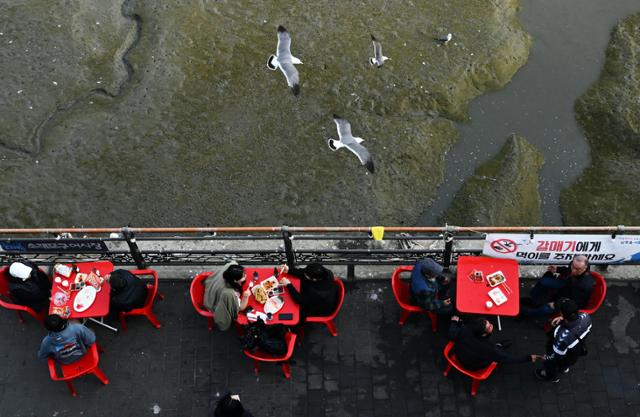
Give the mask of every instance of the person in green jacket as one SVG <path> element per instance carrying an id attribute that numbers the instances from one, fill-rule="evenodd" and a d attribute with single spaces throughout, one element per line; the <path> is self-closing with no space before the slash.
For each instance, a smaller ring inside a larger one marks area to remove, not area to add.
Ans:
<path id="1" fill-rule="evenodd" d="M 243 267 L 233 261 L 226 264 L 219 272 L 208 277 L 204 282 L 204 296 L 203 303 L 206 308 L 214 314 L 214 320 L 217 326 L 220 330 L 225 331 L 229 329 L 233 321 L 237 319 L 238 313 L 247 307 L 250 293 L 250 288 L 242 292 L 242 286 L 246 278 L 245 272 Z"/>

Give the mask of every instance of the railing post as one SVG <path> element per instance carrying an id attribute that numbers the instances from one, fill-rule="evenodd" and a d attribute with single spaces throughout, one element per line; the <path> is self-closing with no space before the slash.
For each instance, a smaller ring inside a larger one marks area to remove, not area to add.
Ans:
<path id="1" fill-rule="evenodd" d="M 281 228 L 285 249 L 286 256 L 287 260 L 287 265 L 290 267 L 295 267 L 295 255 L 293 249 L 291 238 L 291 235 L 289 231 L 288 226 L 284 225 Z"/>
<path id="2" fill-rule="evenodd" d="M 443 261 L 444 265 L 443 266 L 445 270 L 448 270 L 452 262 L 453 252 L 453 244 L 454 236 L 452 232 L 448 230 L 444 233 L 444 238 L 445 246 L 443 256 Z M 449 226 L 446 228 L 449 229 Z"/>
<path id="3" fill-rule="evenodd" d="M 146 269 L 146 265 L 136 242 L 135 237 L 133 233 L 128 230 L 130 229 L 126 226 L 121 229 L 123 236 L 127 243 L 129 247 L 130 252 L 139 270 L 140 269 Z"/>
<path id="4" fill-rule="evenodd" d="M 351 282 L 354 281 L 355 281 L 355 264 L 348 264 L 347 267 L 347 280 Z"/>

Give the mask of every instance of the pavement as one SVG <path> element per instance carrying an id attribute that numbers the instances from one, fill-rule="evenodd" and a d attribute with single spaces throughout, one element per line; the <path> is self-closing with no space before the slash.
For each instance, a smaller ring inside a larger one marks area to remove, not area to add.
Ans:
<path id="1" fill-rule="evenodd" d="M 594 327 L 588 342 L 589 352 L 558 384 L 539 381 L 533 376 L 534 364 L 499 365 L 492 376 L 481 384 L 476 398 L 470 395 L 471 380 L 453 370 L 447 378 L 441 374 L 446 364 L 441 353 L 446 341 L 446 323 L 441 322 L 437 333 L 432 333 L 427 316 L 412 316 L 404 326 L 397 326 L 400 310 L 394 298 L 389 280 L 365 280 L 348 283 L 345 302 L 337 320 L 339 335 L 333 338 L 323 325 L 308 325 L 303 343 L 294 351 L 291 380 L 285 379 L 278 364 L 262 364 L 258 376 L 254 374 L 251 360 L 243 355 L 235 332 L 207 331 L 206 320 L 196 314 L 190 302 L 188 282 L 160 282 L 160 290 L 166 296 L 153 307 L 163 327 L 156 331 L 144 317 L 128 317 L 129 330 L 120 334 L 92 325 L 105 352 L 101 355 L 100 366 L 110 380 L 109 386 L 102 386 L 94 376 L 85 376 L 75 381 L 78 397 L 71 397 L 64 383 L 51 381 L 45 363 L 37 360 L 36 352 L 45 330 L 32 319 L 20 325 L 14 312 L 0 310 L 0 353 L 3 364 L 0 368 L 0 416 L 84 416 L 113 416 L 210 417 L 218 397 L 228 391 L 239 393 L 244 404 L 256 417 L 331 416 L 385 417 L 506 416 L 640 416 L 640 282 L 609 282 L 606 302 L 593 317 Z M 517 322 L 510 318 L 502 318 L 503 331 L 494 336 L 495 340 L 507 338 L 515 341 L 510 351 L 524 353 L 543 353 L 545 337 L 541 324 L 534 321 Z"/>

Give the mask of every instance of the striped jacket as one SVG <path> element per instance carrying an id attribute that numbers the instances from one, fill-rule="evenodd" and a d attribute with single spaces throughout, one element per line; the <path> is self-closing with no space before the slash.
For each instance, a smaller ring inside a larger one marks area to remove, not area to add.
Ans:
<path id="1" fill-rule="evenodd" d="M 577 320 L 567 323 L 565 322 L 557 327 L 554 332 L 554 338 L 552 347 L 553 351 L 550 355 L 547 355 L 546 359 L 551 360 L 565 356 L 569 350 L 573 349 L 578 346 L 580 342 L 585 340 L 589 333 L 592 327 L 592 322 L 590 316 L 585 313 L 579 313 Z"/>

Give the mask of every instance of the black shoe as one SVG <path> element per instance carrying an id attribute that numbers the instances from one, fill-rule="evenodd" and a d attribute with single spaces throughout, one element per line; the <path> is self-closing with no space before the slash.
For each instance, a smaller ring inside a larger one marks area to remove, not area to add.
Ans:
<path id="1" fill-rule="evenodd" d="M 536 369 L 535 371 L 535 375 L 538 379 L 549 382 L 557 383 L 561 380 L 559 379 L 561 378 L 557 377 L 554 379 L 549 378 L 546 373 L 547 372 L 543 369 Z"/>
<path id="2" fill-rule="evenodd" d="M 506 340 L 502 340 L 496 343 L 496 346 L 501 348 L 503 349 L 507 349 L 512 345 L 512 341 L 508 339 L 504 339 Z"/>
<path id="3" fill-rule="evenodd" d="M 568 374 L 570 372 L 570 368 L 566 368 L 566 369 L 559 371 L 564 374 Z"/>

